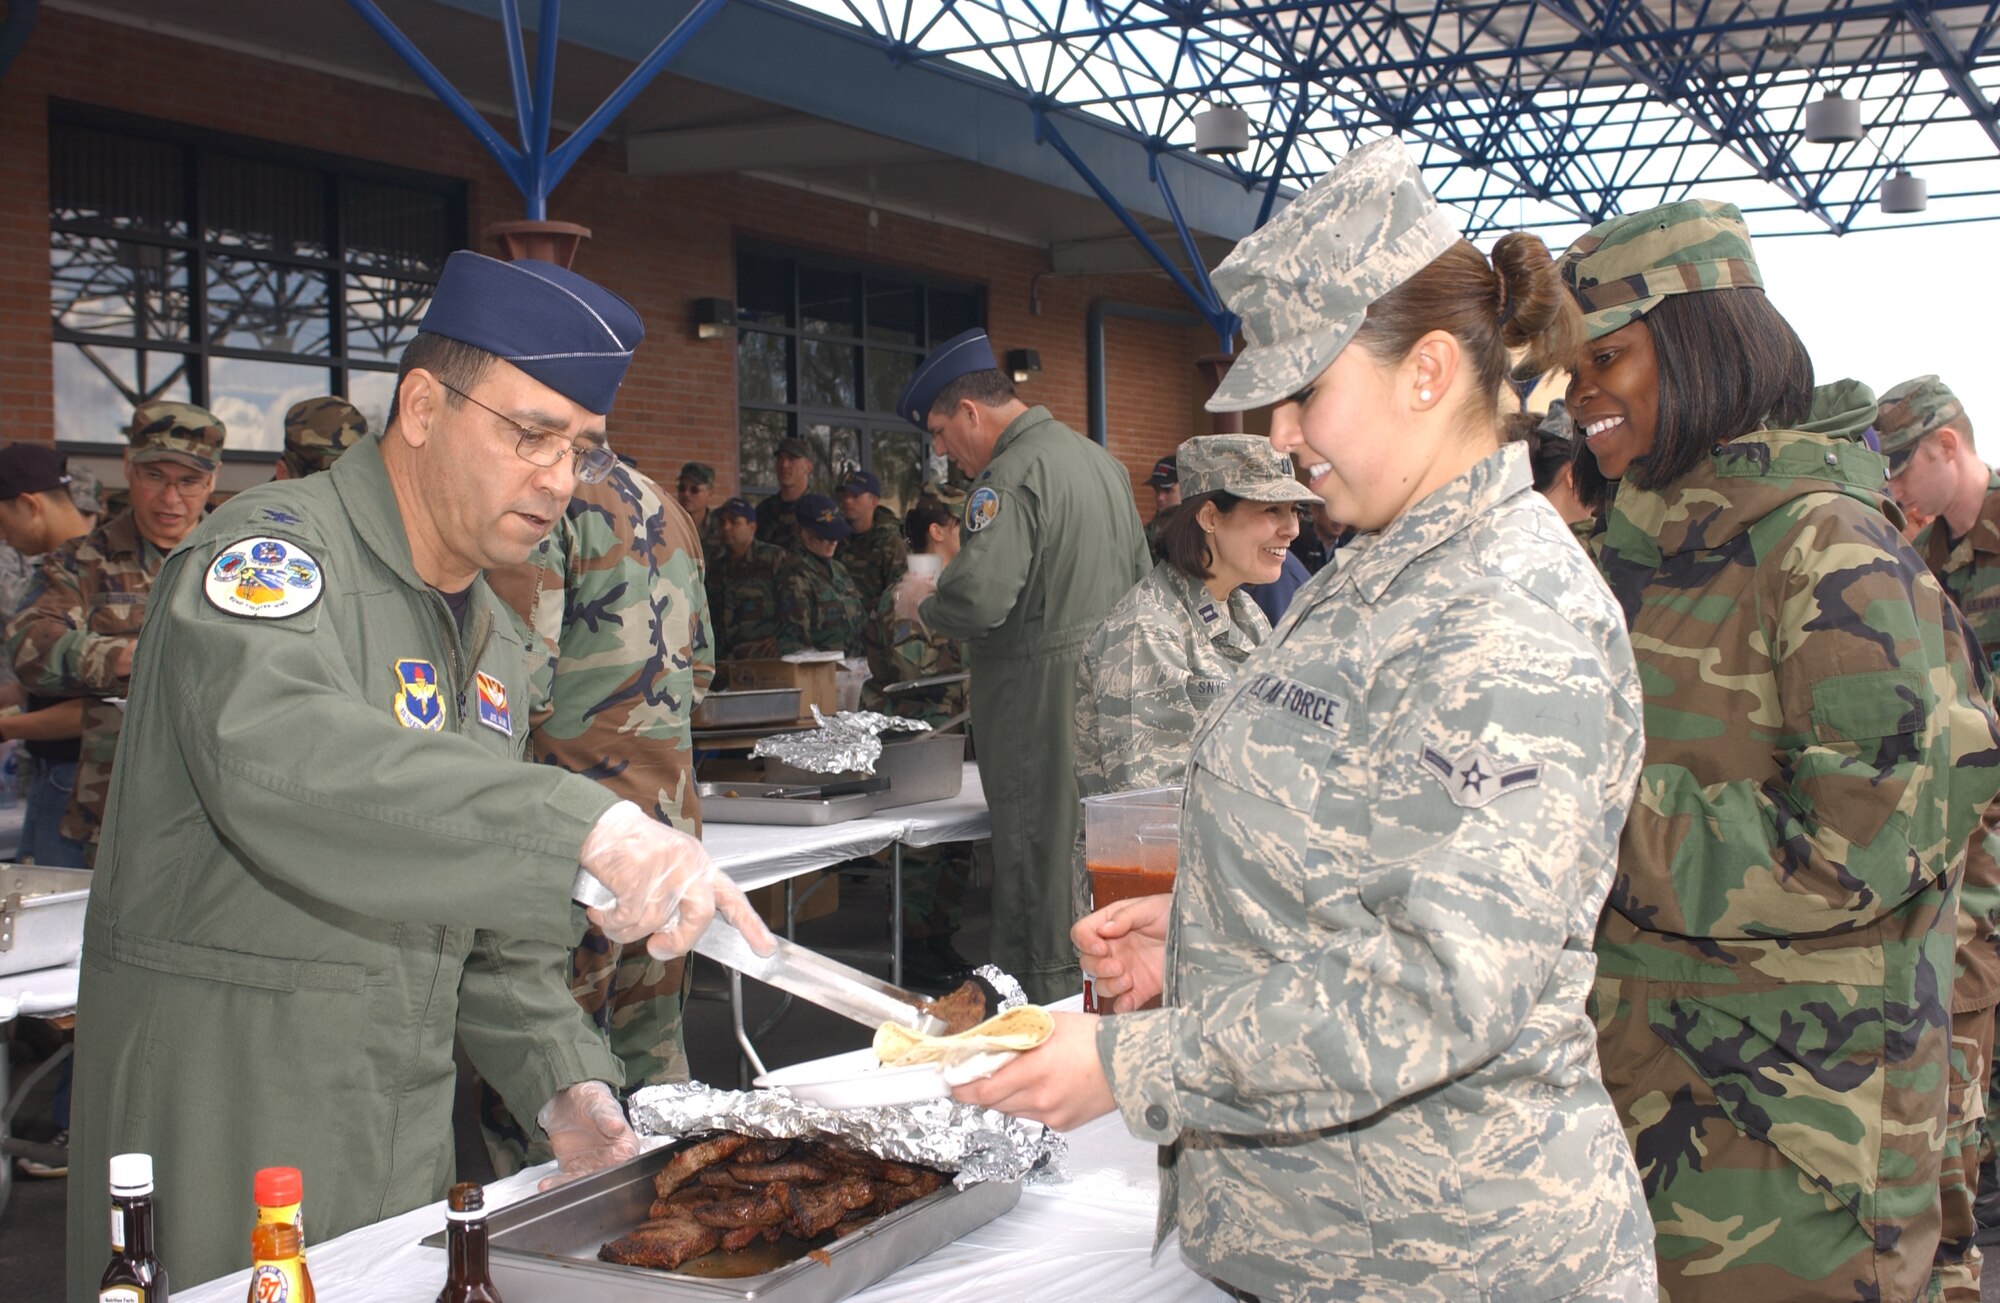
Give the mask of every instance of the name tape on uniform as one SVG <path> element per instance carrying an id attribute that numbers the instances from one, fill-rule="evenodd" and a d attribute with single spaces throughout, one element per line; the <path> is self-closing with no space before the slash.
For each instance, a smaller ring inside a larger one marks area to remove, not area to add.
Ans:
<path id="1" fill-rule="evenodd" d="M 1343 698 L 1279 675 L 1266 672 L 1254 675 L 1246 684 L 1242 694 L 1283 710 L 1302 720 L 1328 730 L 1337 730 L 1343 723 L 1347 705 Z"/>
<path id="2" fill-rule="evenodd" d="M 323 592 L 324 578 L 319 563 L 297 544 L 258 535 L 229 544 L 211 563 L 204 577 L 204 596 L 211 605 L 225 613 L 248 618 L 275 619 L 296 616 L 314 607 Z"/>

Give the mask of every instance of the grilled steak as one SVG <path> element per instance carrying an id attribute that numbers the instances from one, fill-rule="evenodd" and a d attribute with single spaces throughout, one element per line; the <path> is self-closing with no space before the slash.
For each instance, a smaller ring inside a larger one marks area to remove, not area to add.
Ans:
<path id="1" fill-rule="evenodd" d="M 677 1153 L 655 1177 L 656 1194 L 662 1198 L 669 1196 L 703 1169 L 714 1163 L 732 1156 L 750 1142 L 750 1137 L 726 1133 L 689 1146 Z"/>
<path id="2" fill-rule="evenodd" d="M 666 1270 L 671 1270 L 716 1248 L 721 1240 L 720 1232 L 683 1217 L 674 1217 L 645 1223 L 627 1235 L 603 1245 L 597 1254 L 601 1260 L 618 1264 Z"/>
<path id="3" fill-rule="evenodd" d="M 817 1182 L 829 1179 L 834 1173 L 826 1166 L 802 1159 L 795 1158 L 775 1162 L 757 1163 L 731 1163 L 726 1174 L 735 1181 L 748 1187 L 775 1181 L 800 1182 Z"/>

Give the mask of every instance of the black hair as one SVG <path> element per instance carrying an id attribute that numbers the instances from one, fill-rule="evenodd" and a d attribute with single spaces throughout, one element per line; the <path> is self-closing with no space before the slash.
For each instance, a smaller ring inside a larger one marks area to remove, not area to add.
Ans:
<path id="1" fill-rule="evenodd" d="M 1572 466 L 1576 455 L 1576 442 L 1571 438 L 1542 430 L 1542 419 L 1534 413 L 1511 413 L 1503 420 L 1503 437 L 1505 442 L 1522 442 L 1527 448 L 1534 488 L 1541 493 L 1552 489 L 1563 468 Z"/>
<path id="2" fill-rule="evenodd" d="M 954 411 L 962 400 L 970 399 L 986 407 L 997 407 L 1018 397 L 1013 382 L 1005 372 L 993 368 L 966 373 L 946 384 L 932 401 L 929 412 Z"/>
<path id="3" fill-rule="evenodd" d="M 1221 490 L 1184 500 L 1167 513 L 1166 522 L 1159 532 L 1158 545 L 1162 559 L 1172 568 L 1191 579 L 1206 580 L 1213 577 L 1213 557 L 1207 533 L 1201 527 L 1198 514 L 1203 503 L 1213 503 L 1220 514 L 1228 515 L 1246 500 Z"/>
<path id="4" fill-rule="evenodd" d="M 933 545 L 928 532 L 931 526 L 957 523 L 958 516 L 941 501 L 925 496 L 909 509 L 903 520 L 903 533 L 912 553 L 928 553 Z"/>
<path id="5" fill-rule="evenodd" d="M 429 372 L 449 388 L 444 400 L 453 410 L 463 405 L 452 389 L 467 393 L 476 386 L 497 359 L 493 354 L 477 347 L 442 335 L 419 331 L 406 347 L 398 364 L 395 393 L 387 425 L 393 427 L 399 416 L 401 383 L 411 370 L 420 368 Z"/>
<path id="6" fill-rule="evenodd" d="M 1625 476 L 1641 489 L 1661 489 L 1687 476 L 1717 446 L 1762 427 L 1789 428 L 1805 420 L 1810 412 L 1814 380 L 1813 364 L 1804 344 L 1761 289 L 1747 287 L 1670 295 L 1642 318 L 1654 346 L 1658 388 L 1657 417 L 1652 450 L 1633 461 Z M 1602 499 L 1605 480 L 1587 446 L 1577 459 L 1573 479 L 1585 503 Z"/>

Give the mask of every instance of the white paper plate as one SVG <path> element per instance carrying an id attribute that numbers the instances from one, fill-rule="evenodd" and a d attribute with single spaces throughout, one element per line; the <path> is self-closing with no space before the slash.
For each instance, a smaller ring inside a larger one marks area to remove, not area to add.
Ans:
<path id="1" fill-rule="evenodd" d="M 935 1063 L 893 1068 L 882 1067 L 872 1047 L 771 1071 L 753 1080 L 758 1088 L 781 1089 L 806 1102 L 837 1110 L 905 1104 L 946 1097 L 951 1087 L 987 1076 L 1016 1055 L 1010 1052 L 980 1055 L 944 1073 Z"/>

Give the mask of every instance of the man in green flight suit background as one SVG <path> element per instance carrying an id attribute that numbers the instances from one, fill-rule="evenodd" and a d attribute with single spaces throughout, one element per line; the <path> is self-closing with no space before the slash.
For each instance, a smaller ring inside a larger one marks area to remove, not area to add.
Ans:
<path id="1" fill-rule="evenodd" d="M 536 1120 L 568 1178 L 635 1156 L 639 1148 L 613 1092 L 624 1073 L 567 990 L 567 957 L 583 928 L 569 897 L 579 864 L 617 899 L 587 916 L 615 940 L 678 956 L 719 910 L 766 951 L 770 932 L 697 843 L 586 776 L 525 762 L 530 664 L 542 651 L 483 581 L 485 569 L 522 562 L 561 516 L 577 478 L 602 478 L 611 458 L 579 438 L 600 432 L 642 328 L 628 304 L 564 268 L 458 252 L 448 260 L 418 334 L 405 351 L 386 432 L 354 446 L 326 474 L 258 486 L 225 503 L 161 567 L 137 657 L 83 940 L 73 1151 L 79 1173 L 102 1174 L 111 1153 L 151 1153 L 159 1180 L 159 1254 L 188 1285 L 249 1265 L 240 1208 L 256 1168 L 283 1163 L 305 1173 L 305 1236 L 314 1243 L 441 1198 L 453 1175 L 454 1038 L 519 1118 Z M 101 1176 L 70 1183 L 68 1300 L 89 1303 L 109 1253 Z"/>
<path id="2" fill-rule="evenodd" d="M 1082 978 L 1068 935 L 1071 919 L 1070 856 L 1080 813 L 1073 768 L 1076 665 L 1087 637 L 1151 565 L 1126 470 L 1109 453 L 1053 418 L 1046 408 L 1024 405 L 997 364 L 985 332 L 974 329 L 947 341 L 925 358 L 898 400 L 897 411 L 926 433 L 973 482 L 963 515 L 963 546 L 934 584 L 908 583 L 903 598 L 932 633 L 966 639 L 980 775 L 992 816 L 994 865 L 993 961 L 1020 979 L 1031 1000 L 1045 1003 L 1077 993 Z"/>

